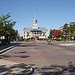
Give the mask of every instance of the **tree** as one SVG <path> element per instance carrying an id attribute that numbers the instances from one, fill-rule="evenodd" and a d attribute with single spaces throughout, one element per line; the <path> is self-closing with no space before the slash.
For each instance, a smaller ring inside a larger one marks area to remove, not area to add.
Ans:
<path id="1" fill-rule="evenodd" d="M 71 30 L 72 38 L 73 36 L 75 41 L 75 21 L 71 26 Z"/>
<path id="2" fill-rule="evenodd" d="M 75 29 L 75 22 L 71 22 L 70 24 L 65 23 L 63 27 L 63 34 L 64 36 L 62 37 L 66 39 L 64 40 L 71 40 L 73 35 L 73 37 L 75 37 L 75 33 L 74 35 Z"/>
<path id="3" fill-rule="evenodd" d="M 54 30 L 54 38 L 57 40 L 59 40 L 59 37 L 60 39 L 62 34 L 61 30 Z"/>
<path id="4" fill-rule="evenodd" d="M 73 31 L 72 35 L 75 37 L 75 31 Z"/>
<path id="5" fill-rule="evenodd" d="M 69 30 L 68 25 L 66 22 L 63 27 L 63 36 L 62 37 L 65 41 L 68 40 L 68 34 Z"/>
<path id="6" fill-rule="evenodd" d="M 13 29 L 13 25 L 14 26 L 16 22 L 11 20 L 10 19 L 11 16 L 9 12 L 8 14 L 0 16 L 0 36 L 4 36 L 5 38 L 6 39 L 1 39 L 2 44 L 3 43 L 7 43 L 5 42 L 9 43 L 11 40 L 12 38 L 13 40 L 16 36 L 17 34 L 16 30 Z M 13 38 L 13 37 L 14 37 L 14 38 Z"/>

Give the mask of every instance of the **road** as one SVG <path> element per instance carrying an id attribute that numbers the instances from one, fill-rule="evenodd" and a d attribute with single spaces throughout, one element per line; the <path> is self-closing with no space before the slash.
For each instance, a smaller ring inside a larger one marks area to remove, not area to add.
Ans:
<path id="1" fill-rule="evenodd" d="M 59 65 L 64 64 L 65 65 L 66 64 L 71 61 L 71 62 L 75 62 L 75 45 L 73 46 L 62 46 L 57 43 L 54 44 L 54 43 L 50 45 L 46 43 L 23 43 L 19 45 L 17 45 L 13 48 L 3 54 L 4 55 L 3 59 L 5 60 L 12 61 L 18 63 L 33 64 L 35 64 L 35 66 L 40 67 L 44 66 L 48 66 L 52 64 L 61 64 Z"/>

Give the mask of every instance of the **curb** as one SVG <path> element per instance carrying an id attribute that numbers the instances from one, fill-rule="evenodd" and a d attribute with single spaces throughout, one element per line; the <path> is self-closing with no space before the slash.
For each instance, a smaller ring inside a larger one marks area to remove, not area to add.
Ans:
<path id="1" fill-rule="evenodd" d="M 10 46 L 10 47 L 4 49 L 0 51 L 0 55 L 9 50 L 13 48 L 14 48 L 14 46 Z"/>

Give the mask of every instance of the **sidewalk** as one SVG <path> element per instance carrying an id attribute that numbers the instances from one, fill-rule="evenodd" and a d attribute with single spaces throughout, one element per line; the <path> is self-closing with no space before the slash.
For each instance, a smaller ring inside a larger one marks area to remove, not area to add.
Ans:
<path id="1" fill-rule="evenodd" d="M 58 45 L 65 46 L 75 46 L 75 43 L 63 43 L 61 44 Z"/>

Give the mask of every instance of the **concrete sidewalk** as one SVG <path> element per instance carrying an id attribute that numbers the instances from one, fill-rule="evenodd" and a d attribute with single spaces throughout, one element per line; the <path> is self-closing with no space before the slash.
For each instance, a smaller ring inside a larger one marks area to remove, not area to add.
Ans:
<path id="1" fill-rule="evenodd" d="M 61 44 L 58 45 L 65 46 L 75 46 L 75 43 L 63 43 Z"/>

